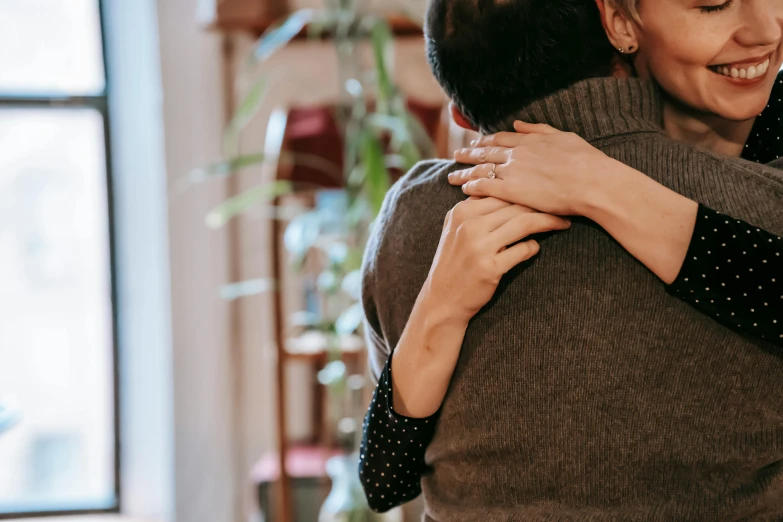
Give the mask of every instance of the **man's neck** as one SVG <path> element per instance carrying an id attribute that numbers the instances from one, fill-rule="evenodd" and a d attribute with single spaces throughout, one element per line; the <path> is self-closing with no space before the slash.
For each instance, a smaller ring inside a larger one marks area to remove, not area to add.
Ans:
<path id="1" fill-rule="evenodd" d="M 740 122 L 729 121 L 714 115 L 695 113 L 666 100 L 664 106 L 664 126 L 667 134 L 674 139 L 707 149 L 719 155 L 739 157 L 749 136 L 756 118 Z"/>

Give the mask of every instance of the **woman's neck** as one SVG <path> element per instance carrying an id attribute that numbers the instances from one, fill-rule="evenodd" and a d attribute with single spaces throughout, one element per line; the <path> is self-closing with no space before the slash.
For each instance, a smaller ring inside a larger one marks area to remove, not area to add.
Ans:
<path id="1" fill-rule="evenodd" d="M 737 157 L 741 155 L 756 118 L 739 122 L 729 121 L 717 116 L 690 111 L 667 100 L 664 106 L 664 127 L 668 135 L 674 139 L 707 149 L 717 154 Z"/>

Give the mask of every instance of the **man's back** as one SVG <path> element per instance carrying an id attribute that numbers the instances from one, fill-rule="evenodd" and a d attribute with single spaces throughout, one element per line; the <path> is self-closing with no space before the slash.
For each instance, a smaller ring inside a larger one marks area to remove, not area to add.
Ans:
<path id="1" fill-rule="evenodd" d="M 783 514 L 783 355 L 767 344 L 740 336 L 665 293 L 665 286 L 593 223 L 577 220 L 570 231 L 544 239 L 539 257 L 507 274 L 490 304 L 471 322 L 426 460 L 433 470 L 422 481 L 431 520 L 712 520 Z M 531 107 L 526 119 L 581 132 L 599 148 L 681 193 L 740 218 L 779 233 L 783 232 L 783 183 L 780 178 L 732 162 L 726 170 L 718 158 L 670 141 L 657 130 L 656 107 L 639 108 L 628 100 L 655 104 L 653 90 L 636 85 L 632 93 L 615 80 L 592 80 Z M 445 213 L 462 198 L 461 190 L 449 186 L 445 178 L 455 165 L 431 162 L 403 179 L 387 202 L 379 231 L 370 247 L 365 299 L 369 322 L 391 347 L 396 344 L 433 259 Z M 604 109 L 589 104 L 620 108 L 620 124 L 588 113 Z"/>

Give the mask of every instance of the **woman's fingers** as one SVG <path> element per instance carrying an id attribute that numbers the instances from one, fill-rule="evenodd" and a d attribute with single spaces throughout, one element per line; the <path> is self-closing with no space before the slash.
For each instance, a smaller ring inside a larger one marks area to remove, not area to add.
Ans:
<path id="1" fill-rule="evenodd" d="M 448 179 L 450 184 L 456 186 L 460 186 L 472 180 L 485 179 L 489 179 L 494 166 L 496 177 L 498 174 L 498 169 L 499 165 L 489 163 L 487 164 L 482 164 L 466 169 L 455 171 L 449 174 Z"/>
<path id="2" fill-rule="evenodd" d="M 520 213 L 519 215 L 506 221 L 503 225 L 499 226 L 491 235 L 492 244 L 497 247 L 498 251 L 505 247 L 532 235 L 541 233 L 568 229 L 570 226 L 570 221 L 562 218 L 547 214 L 541 213 Z"/>
<path id="3" fill-rule="evenodd" d="M 469 181 L 463 185 L 462 184 L 463 193 L 470 196 L 485 197 L 492 197 L 501 199 L 504 194 L 504 184 L 503 180 L 499 178 L 491 179 L 485 177 Z"/>
<path id="4" fill-rule="evenodd" d="M 562 132 L 546 124 L 532 124 L 518 120 L 514 122 L 514 128 L 518 133 L 525 134 L 554 134 Z"/>
<path id="5" fill-rule="evenodd" d="M 457 150 L 454 154 L 454 159 L 459 163 L 472 164 L 476 165 L 486 163 L 505 163 L 509 159 L 512 149 L 504 147 L 477 147 Z"/>
<path id="6" fill-rule="evenodd" d="M 484 198 L 470 198 L 459 203 L 449 212 L 449 217 L 457 226 L 469 220 L 479 216 L 483 216 L 497 211 L 505 207 L 511 206 L 511 203 L 495 198 L 488 197 Z"/>
<path id="7" fill-rule="evenodd" d="M 513 204 L 486 215 L 482 217 L 481 229 L 485 234 L 489 234 L 499 229 L 508 223 L 513 221 L 517 218 L 524 215 L 534 213 L 534 210 L 524 206 Z"/>
<path id="8" fill-rule="evenodd" d="M 514 132 L 501 132 L 499 133 L 482 136 L 470 143 L 471 147 L 481 147 L 496 146 L 512 148 L 521 144 L 524 139 L 524 136 Z"/>
<path id="9" fill-rule="evenodd" d="M 506 273 L 519 264 L 535 256 L 540 250 L 539 244 L 534 240 L 524 241 L 508 248 L 497 254 L 496 259 L 497 266 L 502 273 Z"/>

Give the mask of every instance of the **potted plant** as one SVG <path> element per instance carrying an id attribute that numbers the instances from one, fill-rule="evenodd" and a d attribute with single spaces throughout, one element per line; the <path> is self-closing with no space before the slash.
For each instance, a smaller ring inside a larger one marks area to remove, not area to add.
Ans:
<path id="1" fill-rule="evenodd" d="M 319 306 L 305 314 L 299 314 L 299 322 L 308 330 L 326 336 L 329 348 L 328 364 L 318 374 L 319 381 L 326 386 L 337 439 L 345 454 L 327 465 L 334 488 L 323 508 L 319 522 L 371 520 L 357 476 L 355 451 L 359 447 L 364 409 L 362 376 L 350 375 L 341 357 L 341 344 L 360 330 L 363 316 L 360 300 L 360 271 L 362 255 L 373 223 L 395 174 L 405 172 L 421 159 L 435 156 L 434 146 L 423 126 L 409 110 L 404 96 L 393 82 L 390 67 L 393 50 L 393 34 L 388 17 L 390 9 L 388 2 L 381 7 L 356 0 L 327 0 L 325 8 L 302 10 L 291 14 L 260 37 L 239 73 L 239 84 L 246 85 L 245 94 L 225 132 L 224 161 L 193 171 L 189 180 L 197 182 L 231 174 L 266 161 L 307 162 L 309 166 L 341 177 L 341 189 L 316 193 L 317 205 L 312 209 L 284 212 L 290 219 L 285 232 L 284 243 L 295 264 L 302 270 L 318 268 L 315 287 Z M 303 31 L 313 38 L 329 37 L 337 54 L 340 97 L 335 118 L 344 144 L 343 165 L 338 167 L 315 158 L 292 155 L 270 158 L 262 153 L 239 153 L 239 134 L 257 114 L 264 101 L 268 79 L 263 70 L 264 64 Z M 291 183 L 276 181 L 262 184 L 225 201 L 207 215 L 207 225 L 216 228 L 259 204 L 266 204 L 297 189 Z M 412 13 L 410 1 L 400 1 L 394 6 L 417 22 L 421 20 L 421 13 Z M 363 48 L 371 50 L 369 63 L 364 58 Z"/>

